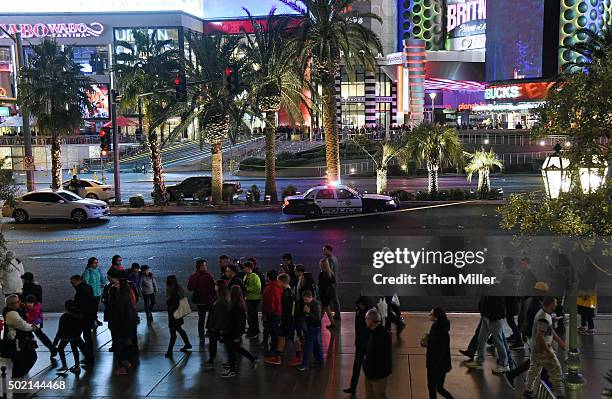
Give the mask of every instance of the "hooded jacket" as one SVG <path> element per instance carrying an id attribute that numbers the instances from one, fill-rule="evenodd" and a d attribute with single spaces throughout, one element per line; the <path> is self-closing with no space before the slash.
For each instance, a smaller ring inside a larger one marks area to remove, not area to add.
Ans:
<path id="1" fill-rule="evenodd" d="M 7 251 L 5 260 L 0 268 L 0 283 L 2 291 L 5 295 L 14 294 L 21 294 L 23 286 L 23 282 L 21 277 L 24 273 L 24 267 L 22 262 L 18 259 L 13 257 L 10 251 Z"/>
<path id="2" fill-rule="evenodd" d="M 434 370 L 442 373 L 446 373 L 451 370 L 450 341 L 449 331 L 450 329 L 450 323 L 448 319 L 439 319 L 432 324 L 427 341 L 426 366 L 429 370 Z"/>
<path id="3" fill-rule="evenodd" d="M 86 283 L 92 287 L 94 297 L 101 297 L 104 286 L 106 284 L 107 280 L 105 276 L 98 267 L 94 268 L 86 267 L 86 268 L 82 275 L 83 279 Z"/>

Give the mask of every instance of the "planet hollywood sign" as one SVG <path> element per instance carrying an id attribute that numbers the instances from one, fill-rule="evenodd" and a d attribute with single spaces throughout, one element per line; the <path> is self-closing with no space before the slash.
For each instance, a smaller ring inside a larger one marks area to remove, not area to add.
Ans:
<path id="1" fill-rule="evenodd" d="M 0 24 L 0 26 L 10 34 L 21 33 L 23 39 L 36 38 L 44 38 L 48 37 L 61 38 L 99 37 L 103 33 L 104 29 L 103 25 L 94 21 L 93 23 L 47 23 L 25 24 Z M 0 39 L 7 38 L 6 34 L 0 30 Z"/>

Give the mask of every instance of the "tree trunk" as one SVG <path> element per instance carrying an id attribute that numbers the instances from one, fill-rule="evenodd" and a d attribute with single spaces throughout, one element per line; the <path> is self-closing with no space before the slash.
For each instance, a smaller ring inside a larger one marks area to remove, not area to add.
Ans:
<path id="1" fill-rule="evenodd" d="M 212 199 L 214 204 L 218 204 L 222 203 L 223 185 L 222 142 L 212 143 L 211 146 L 212 189 Z"/>
<path id="2" fill-rule="evenodd" d="M 382 194 L 387 192 L 387 167 L 385 166 L 380 166 L 377 168 L 376 175 L 376 180 L 377 192 L 378 194 Z"/>
<path id="3" fill-rule="evenodd" d="M 275 137 L 276 139 L 275 128 L 275 112 L 266 112 L 266 125 L 265 148 L 265 195 L 269 195 L 272 203 L 277 203 L 278 199 L 276 184 L 275 158 L 276 154 Z"/>
<path id="4" fill-rule="evenodd" d="M 51 153 L 52 169 L 51 178 L 52 176 L 51 187 L 53 189 L 60 189 L 62 184 L 62 167 L 61 156 L 60 137 L 58 133 L 54 132 L 52 135 Z"/>
<path id="5" fill-rule="evenodd" d="M 148 143 L 150 151 L 153 178 L 154 200 L 155 205 L 165 204 L 167 195 L 163 175 L 163 171 L 160 147 L 160 144 L 155 129 L 148 131 Z"/>
<path id="6" fill-rule="evenodd" d="M 438 165 L 434 163 L 428 162 L 427 166 L 428 172 L 428 191 L 430 194 L 437 193 L 438 191 L 438 171 L 439 167 Z"/>
<path id="7" fill-rule="evenodd" d="M 322 89 L 323 123 L 325 138 L 326 161 L 327 171 L 327 182 L 339 181 L 340 177 L 340 160 L 339 147 L 338 132 L 336 116 L 336 104 L 335 83 L 333 77 L 328 82 L 324 83 Z"/>
<path id="8" fill-rule="evenodd" d="M 484 198 L 488 193 L 490 190 L 490 181 L 489 170 L 490 169 L 487 168 L 479 170 L 479 175 L 478 190 L 480 198 Z"/>

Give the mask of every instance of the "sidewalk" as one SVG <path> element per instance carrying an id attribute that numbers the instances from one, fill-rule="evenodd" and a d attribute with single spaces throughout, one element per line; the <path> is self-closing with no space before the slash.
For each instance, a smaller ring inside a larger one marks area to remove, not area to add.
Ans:
<path id="1" fill-rule="evenodd" d="M 120 398 L 162 397 L 169 398 L 230 398 L 303 399 L 308 398 L 327 399 L 348 397 L 341 391 L 349 385 L 354 354 L 354 317 L 352 313 L 344 313 L 341 327 L 334 334 L 323 328 L 323 341 L 326 363 L 324 368 L 302 373 L 289 366 L 272 366 L 263 364 L 261 345 L 247 339 L 244 345 L 262 360 L 258 369 L 254 372 L 244 359 L 239 377 L 227 380 L 220 378 L 221 364 L 227 360 L 222 345 L 217 358 L 217 370 L 203 371 L 201 365 L 207 358 L 207 348 L 198 346 L 196 314 L 186 317 L 184 326 L 194 346 L 192 352 L 185 354 L 178 350 L 183 345 L 179 336 L 173 358 L 165 359 L 164 354 L 169 337 L 166 312 L 155 314 L 153 323 L 149 325 L 143 320 L 138 327 L 140 362 L 128 376 L 112 376 L 113 354 L 107 351 L 110 345 L 110 333 L 105 325 L 97 330 L 97 363 L 91 371 L 82 371 L 79 377 L 71 373 L 64 377 L 58 377 L 54 371 L 59 365 L 51 366 L 46 348 L 42 346 L 38 349 L 39 360 L 30 373 L 30 379 L 66 381 L 66 390 L 40 390 L 35 397 Z M 512 391 L 500 378 L 491 373 L 495 361 L 490 355 L 486 360 L 484 371 L 469 370 L 460 364 L 466 359 L 456 351 L 466 347 L 480 317 L 474 314 L 450 314 L 451 326 L 451 352 L 453 369 L 447 376 L 446 388 L 458 399 L 522 399 L 523 381 L 517 378 L 517 391 Z M 426 313 L 405 313 L 407 327 L 400 338 L 393 337 L 394 364 L 387 391 L 388 398 L 422 399 L 427 397 L 425 350 L 419 344 L 422 335 L 428 331 L 430 324 Z M 582 338 L 583 371 L 588 382 L 584 388 L 583 398 L 598 398 L 606 384 L 603 376 L 612 364 L 612 317 L 600 316 L 596 319 L 597 335 Z M 47 314 L 44 331 L 53 339 L 57 327 L 59 314 Z M 365 398 L 363 373 L 358 386 L 358 398 Z M 519 361 L 523 352 L 513 351 L 515 358 Z M 72 355 L 67 353 L 68 364 L 72 365 Z M 285 360 L 292 354 L 289 344 Z"/>

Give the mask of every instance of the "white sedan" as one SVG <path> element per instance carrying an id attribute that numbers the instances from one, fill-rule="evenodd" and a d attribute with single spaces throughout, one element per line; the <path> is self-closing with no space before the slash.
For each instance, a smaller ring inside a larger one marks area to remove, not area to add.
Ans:
<path id="1" fill-rule="evenodd" d="M 109 206 L 103 201 L 92 199 L 85 199 L 78 196 L 71 192 L 63 190 L 37 190 L 16 198 L 14 206 L 11 206 L 6 202 L 2 208 L 2 216 L 7 217 L 13 217 L 17 223 L 24 223 L 32 219 L 71 219 L 76 222 L 83 222 L 89 219 L 95 219 L 109 215 Z"/>
<path id="2" fill-rule="evenodd" d="M 115 195 L 115 191 L 112 185 L 105 184 L 96 180 L 90 179 L 79 179 L 79 182 L 76 194 L 83 198 L 96 199 L 107 201 L 114 199 Z M 67 180 L 62 183 L 63 190 L 69 190 L 70 185 L 71 181 Z"/>

